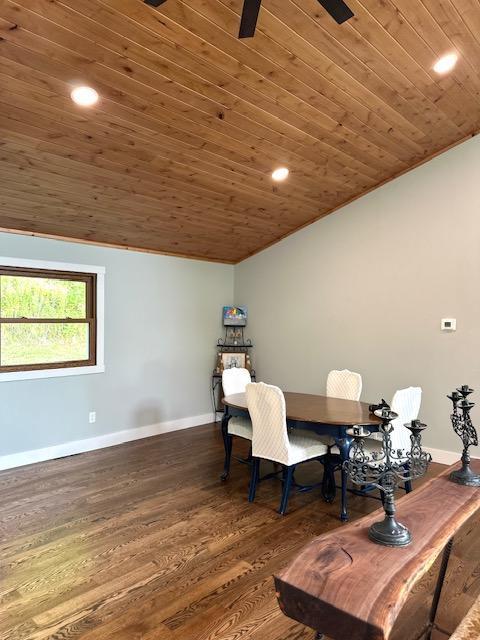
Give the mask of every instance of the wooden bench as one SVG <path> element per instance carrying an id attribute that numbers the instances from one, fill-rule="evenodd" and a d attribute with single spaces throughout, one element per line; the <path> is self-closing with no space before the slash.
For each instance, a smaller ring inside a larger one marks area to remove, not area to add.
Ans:
<path id="1" fill-rule="evenodd" d="M 359 520 L 317 538 L 307 545 L 300 553 L 275 579 L 279 605 L 286 615 L 336 640 L 388 640 L 395 622 L 413 588 L 428 571 L 443 551 L 444 559 L 440 572 L 445 569 L 451 547 L 450 542 L 462 526 L 480 507 L 480 488 L 465 487 L 449 481 L 448 476 L 459 465 L 454 465 L 409 494 L 397 501 L 398 517 L 412 531 L 413 541 L 409 546 L 401 548 L 384 547 L 371 542 L 368 537 L 369 526 L 382 517 L 383 510 L 379 510 Z M 438 582 L 431 613 L 431 618 L 425 630 L 427 638 L 432 627 L 444 574 L 444 570 Z M 480 462 L 475 462 L 476 470 L 480 472 Z"/>
<path id="2" fill-rule="evenodd" d="M 480 599 L 479 597 L 469 611 L 467 615 L 451 637 L 450 635 L 450 640 L 480 640 Z"/>

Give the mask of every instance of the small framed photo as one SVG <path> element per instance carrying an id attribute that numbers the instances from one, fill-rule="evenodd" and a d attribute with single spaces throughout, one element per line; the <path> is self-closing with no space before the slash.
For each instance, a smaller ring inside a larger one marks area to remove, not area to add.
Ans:
<path id="1" fill-rule="evenodd" d="M 235 367 L 240 368 L 245 368 L 246 360 L 246 354 L 241 352 L 238 353 L 234 352 L 222 352 L 222 360 L 223 368 L 227 369 Z"/>
<path id="2" fill-rule="evenodd" d="M 236 327 L 230 326 L 226 328 L 226 337 L 228 342 L 233 343 L 233 345 L 237 345 L 239 341 L 243 343 L 243 327 Z"/>
<path id="3" fill-rule="evenodd" d="M 223 322 L 224 326 L 246 326 L 247 322 L 247 308 L 244 306 L 223 306 Z"/>

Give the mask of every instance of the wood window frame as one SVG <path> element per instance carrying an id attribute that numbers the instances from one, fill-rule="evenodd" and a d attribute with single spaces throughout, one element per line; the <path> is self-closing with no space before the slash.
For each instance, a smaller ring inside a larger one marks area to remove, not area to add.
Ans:
<path id="1" fill-rule="evenodd" d="M 105 268 L 83 265 L 0 257 L 0 275 L 10 275 L 78 281 L 86 283 L 86 311 L 85 318 L 0 318 L 0 323 L 21 324 L 71 323 L 88 324 L 89 342 L 88 359 L 57 362 L 40 363 L 21 365 L 0 366 L 0 382 L 4 381 L 96 373 L 104 373 L 104 284 Z"/>
<path id="2" fill-rule="evenodd" d="M 0 316 L 0 324 L 88 324 L 89 328 L 88 334 L 89 350 L 88 358 L 83 360 L 72 360 L 56 362 L 1 366 L 1 351 L 2 347 L 0 334 L 0 373 L 5 372 L 28 371 L 43 369 L 51 369 L 71 367 L 90 366 L 96 365 L 96 274 L 58 271 L 43 269 L 36 269 L 17 267 L 4 267 L 0 266 L 0 276 L 12 276 L 81 282 L 85 282 L 85 290 L 86 296 L 85 303 L 86 311 L 85 318 L 5 318 Z"/>

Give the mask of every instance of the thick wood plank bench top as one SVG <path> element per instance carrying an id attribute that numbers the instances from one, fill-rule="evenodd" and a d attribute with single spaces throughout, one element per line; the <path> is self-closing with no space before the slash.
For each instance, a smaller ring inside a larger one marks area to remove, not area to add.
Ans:
<path id="1" fill-rule="evenodd" d="M 411 530 L 413 541 L 409 546 L 401 548 L 385 547 L 371 542 L 368 537 L 369 525 L 383 517 L 383 509 L 313 540 L 300 553 L 275 579 L 280 607 L 286 615 L 337 640 L 387 640 L 394 624 L 412 588 L 430 568 L 449 541 L 461 527 L 480 507 L 480 489 L 458 485 L 447 479 L 456 464 L 397 501 L 397 518 Z M 480 461 L 474 461 L 472 467 L 479 473 Z"/>

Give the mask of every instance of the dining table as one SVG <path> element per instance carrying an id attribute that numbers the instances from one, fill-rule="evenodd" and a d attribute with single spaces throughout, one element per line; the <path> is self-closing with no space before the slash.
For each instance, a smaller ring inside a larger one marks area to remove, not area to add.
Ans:
<path id="1" fill-rule="evenodd" d="M 287 428 L 294 429 L 312 430 L 322 436 L 330 436 L 339 450 L 341 473 L 341 501 L 340 518 L 343 522 L 348 520 L 347 496 L 347 473 L 343 466 L 343 462 L 348 459 L 352 438 L 346 431 L 357 424 L 366 425 L 371 432 L 378 432 L 381 420 L 371 412 L 369 403 L 320 395 L 292 392 L 284 392 L 286 410 Z M 228 477 L 229 464 L 227 464 L 228 450 L 228 422 L 232 416 L 248 416 L 248 410 L 245 392 L 223 397 L 224 411 L 221 424 L 226 456 L 226 461 L 222 480 Z M 336 487 L 325 488 L 324 497 L 327 501 L 332 501 Z"/>

